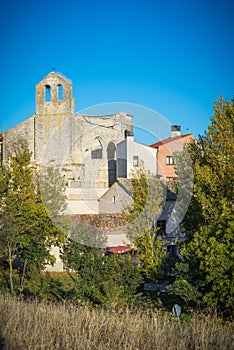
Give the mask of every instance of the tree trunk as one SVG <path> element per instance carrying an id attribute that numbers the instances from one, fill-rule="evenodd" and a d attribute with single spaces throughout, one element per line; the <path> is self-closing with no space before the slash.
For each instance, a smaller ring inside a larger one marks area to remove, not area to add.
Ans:
<path id="1" fill-rule="evenodd" d="M 23 290 L 23 285 L 24 279 L 26 272 L 27 260 L 27 258 L 24 262 L 22 274 L 20 282 L 20 292 L 24 291 Z"/>
<path id="2" fill-rule="evenodd" d="M 12 252 L 10 247 L 8 247 L 8 254 L 9 270 L 9 274 L 10 288 L 10 292 L 13 293 L 14 293 L 13 278 L 13 265 L 12 256 Z"/>

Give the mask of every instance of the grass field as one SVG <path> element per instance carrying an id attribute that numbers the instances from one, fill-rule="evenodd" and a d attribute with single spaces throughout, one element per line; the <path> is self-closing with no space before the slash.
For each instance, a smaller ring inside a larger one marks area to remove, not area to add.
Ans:
<path id="1" fill-rule="evenodd" d="M 197 350 L 219 350 L 234 349 L 233 324 L 229 322 L 224 322 L 215 316 L 196 314 L 192 317 L 181 318 L 182 330 L 179 329 L 177 321 L 173 315 L 154 310 L 144 309 L 124 309 L 117 311 L 98 309 L 91 310 L 84 306 L 75 306 L 71 304 L 48 304 L 36 302 L 20 301 L 8 296 L 0 296 L 0 323 L 1 349 L 26 350 L 63 350 L 67 349 L 72 350 L 118 350 L 175 350 L 179 349 L 188 350 L 192 349 Z"/>

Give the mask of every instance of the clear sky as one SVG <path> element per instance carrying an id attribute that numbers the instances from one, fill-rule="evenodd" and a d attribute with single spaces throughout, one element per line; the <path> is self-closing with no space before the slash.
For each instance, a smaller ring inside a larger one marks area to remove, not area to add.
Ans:
<path id="1" fill-rule="evenodd" d="M 234 51 L 233 43 L 234 25 L 234 0 L 228 0 L 143 0 L 120 0 L 116 1 L 68 0 L 1 0 L 0 7 L 1 54 L 0 59 L 0 132 L 5 126 L 7 130 L 35 113 L 35 85 L 54 69 L 72 80 L 74 85 L 73 95 L 76 99 L 76 113 L 91 106 L 105 103 L 104 108 L 106 114 L 111 102 L 123 102 L 119 107 L 128 113 L 135 110 L 135 122 L 139 127 L 135 137 L 139 142 L 153 143 L 155 134 L 159 135 L 160 120 L 144 113 L 143 106 L 158 113 L 170 124 L 182 125 L 182 133 L 202 134 L 210 122 L 209 118 L 213 113 L 213 101 L 221 94 L 229 101 L 234 95 L 233 83 Z M 152 135 L 139 132 L 140 128 L 148 130 Z M 163 136 L 170 136 L 170 131 L 167 127 Z M 136 110 L 134 104 L 140 105 Z"/>

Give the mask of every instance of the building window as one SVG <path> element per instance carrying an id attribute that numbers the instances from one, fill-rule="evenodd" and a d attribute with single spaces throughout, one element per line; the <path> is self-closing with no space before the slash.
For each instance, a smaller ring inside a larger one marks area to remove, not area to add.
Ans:
<path id="1" fill-rule="evenodd" d="M 176 257 L 177 255 L 177 246 L 175 245 L 168 245 L 167 248 L 167 253 L 169 256 L 170 257 Z"/>
<path id="2" fill-rule="evenodd" d="M 114 159 L 115 161 L 116 157 L 116 148 L 114 143 L 112 142 L 111 141 L 108 145 L 107 150 L 107 156 L 108 160 Z"/>
<path id="3" fill-rule="evenodd" d="M 91 159 L 102 159 L 102 154 L 103 150 L 101 141 L 100 141 L 99 137 L 97 137 L 94 142 L 94 144 L 91 151 Z"/>
<path id="4" fill-rule="evenodd" d="M 45 88 L 45 100 L 46 102 L 50 102 L 51 100 L 51 87 L 48 85 L 46 85 Z"/>
<path id="5" fill-rule="evenodd" d="M 116 147 L 114 143 L 112 142 L 111 141 L 108 145 L 107 150 L 108 168 L 108 186 L 110 187 L 113 185 L 117 178 L 117 174 L 116 157 Z"/>
<path id="6" fill-rule="evenodd" d="M 166 181 L 168 182 L 172 182 L 177 180 L 177 178 L 175 177 L 166 177 Z"/>
<path id="7" fill-rule="evenodd" d="M 57 96 L 58 100 L 63 100 L 63 87 L 61 84 L 57 86 Z"/>
<path id="8" fill-rule="evenodd" d="M 133 166 L 139 166 L 139 157 L 137 156 L 133 156 Z"/>
<path id="9" fill-rule="evenodd" d="M 158 220 L 157 223 L 157 228 L 158 228 L 157 232 L 157 236 L 166 236 L 166 220 Z"/>
<path id="10" fill-rule="evenodd" d="M 166 156 L 166 165 L 174 165 L 175 164 L 174 159 L 172 156 Z"/>

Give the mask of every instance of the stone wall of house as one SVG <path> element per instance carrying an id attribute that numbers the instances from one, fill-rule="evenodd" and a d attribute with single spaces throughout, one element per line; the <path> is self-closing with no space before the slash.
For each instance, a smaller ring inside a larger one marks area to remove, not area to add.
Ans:
<path id="1" fill-rule="evenodd" d="M 98 209 L 99 213 L 103 213 L 104 214 L 108 213 L 113 214 L 117 213 L 121 214 L 123 210 L 123 208 L 132 203 L 132 199 L 131 194 L 132 186 L 130 181 L 126 179 L 121 179 L 119 178 L 100 198 L 98 202 L 99 202 Z"/>

